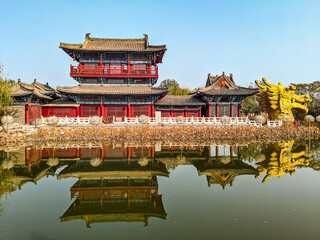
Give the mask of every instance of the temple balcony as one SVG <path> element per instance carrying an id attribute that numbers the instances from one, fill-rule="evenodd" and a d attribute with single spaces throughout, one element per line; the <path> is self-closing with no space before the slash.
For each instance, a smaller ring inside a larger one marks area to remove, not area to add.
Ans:
<path id="1" fill-rule="evenodd" d="M 103 65 L 93 66 L 88 66 L 84 65 L 74 66 L 70 65 L 70 76 L 73 77 L 110 77 L 115 78 L 120 77 L 133 78 L 137 77 L 141 78 L 158 78 L 158 66 L 153 66 L 149 65 L 142 67 L 134 66 L 130 65 L 120 66 L 107 66 Z"/>

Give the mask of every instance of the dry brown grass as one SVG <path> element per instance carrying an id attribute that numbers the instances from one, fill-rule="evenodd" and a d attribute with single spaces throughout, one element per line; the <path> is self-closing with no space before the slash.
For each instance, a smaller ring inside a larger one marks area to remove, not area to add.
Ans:
<path id="1" fill-rule="evenodd" d="M 11 134 L 8 138 L 2 135 L 0 139 L 0 144 L 4 144 L 9 142 L 14 143 L 26 143 L 30 142 L 34 143 L 53 142 L 79 142 L 96 141 L 100 142 L 104 141 L 125 142 L 136 142 L 140 141 L 147 142 L 155 142 L 159 141 L 164 142 L 208 142 L 225 141 L 230 142 L 273 141 L 284 140 L 289 138 L 294 140 L 309 138 L 319 138 L 320 132 L 318 127 L 311 126 L 309 132 L 309 128 L 305 126 L 296 127 L 290 126 L 288 129 L 286 126 L 277 128 L 261 127 L 227 127 L 195 126 L 181 127 L 177 126 L 169 127 L 157 127 L 145 126 L 143 129 L 141 126 L 125 127 L 107 127 L 67 127 L 39 128 L 30 135 L 20 134 Z"/>

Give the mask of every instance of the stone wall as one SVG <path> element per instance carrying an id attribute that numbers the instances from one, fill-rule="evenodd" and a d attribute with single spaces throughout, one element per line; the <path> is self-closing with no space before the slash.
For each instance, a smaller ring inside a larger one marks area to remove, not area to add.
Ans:
<path id="1" fill-rule="evenodd" d="M 25 124 L 25 105 L 19 105 L 17 106 L 11 106 L 7 107 L 8 110 L 12 110 L 16 112 L 13 116 L 14 118 L 14 122 L 16 122 L 20 124 Z"/>

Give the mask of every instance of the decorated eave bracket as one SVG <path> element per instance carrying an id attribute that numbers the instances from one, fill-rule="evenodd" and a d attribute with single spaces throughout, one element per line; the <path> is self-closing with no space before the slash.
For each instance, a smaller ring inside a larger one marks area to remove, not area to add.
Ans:
<path id="1" fill-rule="evenodd" d="M 154 53 L 150 54 L 147 54 L 147 58 L 151 63 L 151 64 L 155 66 L 156 64 L 157 57 L 159 56 L 159 53 Z"/>
<path id="2" fill-rule="evenodd" d="M 73 61 L 79 60 L 77 61 L 82 62 L 84 60 L 83 57 L 83 53 L 79 52 L 74 52 L 72 55 Z"/>

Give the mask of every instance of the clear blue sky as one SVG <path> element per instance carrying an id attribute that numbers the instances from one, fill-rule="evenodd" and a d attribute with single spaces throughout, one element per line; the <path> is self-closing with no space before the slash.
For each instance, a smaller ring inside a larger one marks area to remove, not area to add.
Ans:
<path id="1" fill-rule="evenodd" d="M 142 38 L 144 33 L 148 33 L 150 44 L 167 44 L 167 50 L 160 68 L 159 82 L 167 78 L 174 78 L 183 86 L 193 88 L 205 85 L 207 73 L 220 74 L 224 71 L 232 74 L 239 85 L 245 86 L 257 79 L 265 77 L 272 83 L 282 82 L 286 84 L 290 83 L 311 82 L 320 79 L 320 0 L 266 0 L 248 1 L 244 0 L 194 1 L 167 1 L 163 0 L 137 1 L 98 1 L 94 0 L 78 1 L 59 0 L 49 1 L 26 1 L 0 0 L 0 60 L 7 76 L 15 80 L 20 77 L 24 82 L 32 82 L 35 77 L 41 82 L 48 82 L 53 86 L 70 86 L 78 84 L 69 75 L 69 64 L 74 63 L 70 57 L 59 48 L 59 42 L 76 43 L 83 43 L 86 33 L 91 33 L 91 37 L 118 38 Z"/>

